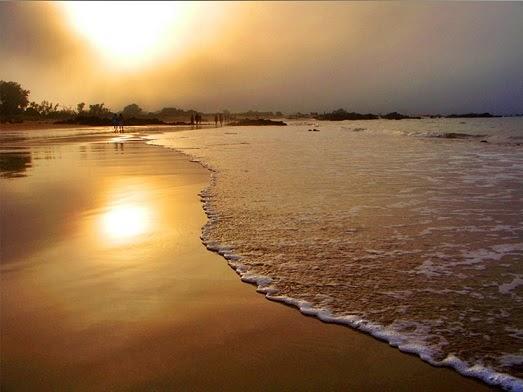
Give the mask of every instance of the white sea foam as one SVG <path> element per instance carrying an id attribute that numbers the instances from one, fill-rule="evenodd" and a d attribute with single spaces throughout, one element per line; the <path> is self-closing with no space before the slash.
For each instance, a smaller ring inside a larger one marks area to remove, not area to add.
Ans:
<path id="1" fill-rule="evenodd" d="M 463 375 L 480 379 L 490 385 L 497 386 L 509 391 L 518 392 L 523 392 L 523 380 L 507 374 L 497 372 L 484 366 L 476 364 L 472 365 L 451 354 L 447 355 L 443 360 L 434 360 L 434 353 L 435 347 L 433 343 L 429 344 L 428 340 L 432 338 L 430 334 L 430 326 L 409 322 L 395 321 L 392 325 L 385 327 L 379 324 L 370 322 L 355 315 L 337 316 L 333 315 L 330 310 L 316 307 L 310 303 L 289 297 L 277 295 L 278 290 L 270 285 L 272 281 L 269 277 L 252 275 L 236 270 L 240 274 L 242 281 L 257 284 L 257 291 L 264 294 L 270 300 L 284 303 L 297 307 L 304 315 L 314 316 L 324 322 L 345 325 L 367 333 L 381 340 L 388 342 L 391 346 L 396 347 L 403 352 L 417 355 L 423 360 L 434 366 L 445 366 L 453 368 Z M 510 354 L 506 354 L 501 359 L 502 363 L 506 365 L 519 364 L 523 361 L 523 357 Z M 414 333 L 405 334 L 404 329 L 411 326 L 415 326 Z M 446 346 L 447 342 L 443 338 L 436 347 Z"/>

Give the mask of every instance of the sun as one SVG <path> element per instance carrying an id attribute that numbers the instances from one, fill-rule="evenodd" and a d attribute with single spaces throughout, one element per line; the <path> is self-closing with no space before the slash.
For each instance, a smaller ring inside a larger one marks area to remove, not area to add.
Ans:
<path id="1" fill-rule="evenodd" d="M 179 2 L 95 2 L 74 1 L 76 2 L 60 2 L 73 29 L 87 40 L 105 59 L 109 64 L 119 68 L 132 70 L 154 62 L 160 57 L 176 47 L 181 37 L 177 36 L 185 25 L 190 13 L 190 4 Z"/>

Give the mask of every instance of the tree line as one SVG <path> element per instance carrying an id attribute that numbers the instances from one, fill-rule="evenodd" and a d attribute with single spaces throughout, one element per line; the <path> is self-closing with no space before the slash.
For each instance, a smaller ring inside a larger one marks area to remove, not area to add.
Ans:
<path id="1" fill-rule="evenodd" d="M 19 83 L 11 81 L 2 81 L 0 83 L 0 117 L 2 122 L 22 120 L 26 119 L 30 120 L 45 119 L 64 119 L 83 115 L 101 117 L 109 117 L 113 114 L 109 108 L 105 107 L 104 103 L 94 104 L 88 105 L 88 109 L 86 109 L 86 104 L 83 102 L 77 104 L 76 110 L 70 107 L 66 107 L 62 105 L 45 100 L 40 103 L 29 100 L 30 91 L 23 88 Z"/>
<path id="2" fill-rule="evenodd" d="M 103 103 L 87 104 L 83 102 L 78 103 L 75 108 L 65 106 L 45 100 L 39 103 L 29 100 L 30 91 L 22 87 L 19 83 L 12 81 L 6 81 L 0 80 L 0 118 L 1 122 L 17 122 L 25 120 L 40 120 L 44 119 L 59 120 L 66 122 L 105 122 L 110 119 L 116 113 L 120 113 L 126 118 L 131 118 L 144 120 L 150 120 L 156 123 L 161 122 L 154 116 L 179 118 L 180 117 L 188 118 L 198 112 L 194 110 L 186 110 L 174 108 L 164 108 L 157 112 L 145 112 L 138 104 L 134 103 L 128 104 L 120 112 L 114 112 Z"/>
<path id="3" fill-rule="evenodd" d="M 120 113 L 127 119 L 134 119 L 137 123 L 154 123 L 158 124 L 167 121 L 172 124 L 188 122 L 191 117 L 201 113 L 193 109 L 184 109 L 173 107 L 165 107 L 160 110 L 153 112 L 144 111 L 137 103 L 128 104 L 120 112 L 114 112 L 103 103 L 88 104 L 81 102 L 74 107 L 68 107 L 45 100 L 39 103 L 29 100 L 30 91 L 25 89 L 17 82 L 1 80 L 0 85 L 0 122 L 19 122 L 25 120 L 53 120 L 63 123 L 78 123 L 98 125 L 110 124 L 111 117 L 116 113 Z M 244 112 L 232 114 L 229 110 L 223 109 L 220 113 L 231 120 L 272 118 L 285 116 L 280 112 L 263 112 L 251 110 Z M 207 121 L 213 121 L 215 113 L 208 113 L 201 116 Z"/>

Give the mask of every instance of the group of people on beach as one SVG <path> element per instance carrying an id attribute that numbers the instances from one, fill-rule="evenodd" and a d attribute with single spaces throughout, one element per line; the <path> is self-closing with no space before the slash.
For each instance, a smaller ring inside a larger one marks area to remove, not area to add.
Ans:
<path id="1" fill-rule="evenodd" d="M 115 134 L 116 133 L 123 133 L 124 131 L 124 120 L 122 115 L 121 113 L 118 115 L 114 114 L 112 120 L 113 125 Z"/>
<path id="2" fill-rule="evenodd" d="M 229 118 L 228 114 L 220 113 L 216 113 L 214 116 L 215 127 L 222 126 L 228 122 Z M 202 115 L 199 113 L 194 113 L 196 114 L 191 114 L 191 116 L 190 123 L 192 128 L 196 127 L 197 128 L 201 127 L 202 123 Z"/>
<path id="3" fill-rule="evenodd" d="M 218 127 L 218 123 L 221 125 L 219 126 L 223 126 L 224 121 L 225 117 L 222 113 L 218 113 L 217 115 L 216 113 L 214 117 L 215 127 Z"/>
<path id="4" fill-rule="evenodd" d="M 197 127 L 201 126 L 202 121 L 202 117 L 201 114 L 197 113 L 195 114 L 191 114 L 191 118 L 190 123 L 191 121 L 191 127 Z"/>
<path id="5" fill-rule="evenodd" d="M 113 127 L 115 133 L 124 133 L 124 119 L 122 113 L 119 114 L 113 114 L 112 121 Z M 190 123 L 192 128 L 196 127 L 197 128 L 201 127 L 202 121 L 202 114 L 198 113 L 191 114 Z M 214 115 L 215 128 L 219 126 L 217 125 L 223 126 L 224 122 L 227 123 L 227 117 L 222 113 L 218 113 Z"/>

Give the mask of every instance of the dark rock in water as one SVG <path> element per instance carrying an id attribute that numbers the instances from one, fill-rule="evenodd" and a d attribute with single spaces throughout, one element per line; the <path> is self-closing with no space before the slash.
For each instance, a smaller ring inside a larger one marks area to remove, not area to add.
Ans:
<path id="1" fill-rule="evenodd" d="M 318 132 L 321 130 L 315 128 L 311 131 Z"/>
<path id="2" fill-rule="evenodd" d="M 355 128 L 351 131 L 356 132 L 366 131 L 365 130 L 365 128 Z"/>
<path id="3" fill-rule="evenodd" d="M 447 115 L 446 118 L 487 118 L 502 117 L 498 115 L 493 115 L 487 112 L 483 113 L 475 113 L 459 114 L 455 114 Z"/>
<path id="4" fill-rule="evenodd" d="M 478 138 L 484 137 L 487 135 L 474 135 L 462 133 L 455 133 L 452 132 L 448 133 L 444 133 L 440 135 L 435 136 L 439 138 L 457 139 L 461 139 Z"/>
<path id="5" fill-rule="evenodd" d="M 479 142 L 484 143 L 490 143 L 486 140 L 482 140 Z"/>
<path id="6" fill-rule="evenodd" d="M 319 115 L 316 118 L 320 120 L 338 121 L 349 120 L 372 120 L 381 118 L 386 119 L 396 120 L 407 119 L 420 119 L 420 117 L 413 117 L 406 115 L 401 114 L 397 112 L 393 112 L 380 117 L 380 116 L 371 113 L 363 114 L 358 113 L 354 112 L 348 112 L 343 109 L 339 109 L 332 112 Z"/>
<path id="7" fill-rule="evenodd" d="M 378 115 L 372 114 L 362 114 L 354 112 L 348 112 L 343 109 L 339 109 L 328 113 L 324 113 L 314 117 L 319 120 L 337 121 L 350 120 L 368 120 L 379 119 Z"/>
<path id="8" fill-rule="evenodd" d="M 412 119 L 420 119 L 420 117 L 413 117 L 396 112 L 392 112 L 385 115 L 381 116 L 381 118 L 386 119 L 393 120 Z"/>
<path id="9" fill-rule="evenodd" d="M 235 122 L 230 123 L 229 125 L 234 126 L 268 126 L 272 125 L 279 126 L 284 126 L 288 125 L 286 123 L 282 121 L 278 121 L 267 119 L 242 119 Z"/>

